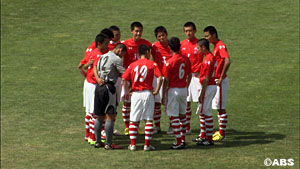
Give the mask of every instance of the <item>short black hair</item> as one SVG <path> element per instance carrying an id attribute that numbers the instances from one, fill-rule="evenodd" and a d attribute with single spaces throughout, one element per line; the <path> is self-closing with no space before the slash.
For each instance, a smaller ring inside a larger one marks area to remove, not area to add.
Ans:
<path id="1" fill-rule="evenodd" d="M 199 39 L 197 43 L 200 47 L 205 46 L 208 51 L 210 50 L 209 45 L 209 41 L 207 39 L 203 38 L 201 39 Z"/>
<path id="2" fill-rule="evenodd" d="M 195 29 L 196 31 L 196 25 L 192 22 L 186 22 L 184 25 L 184 27 L 192 27 L 194 31 Z"/>
<path id="3" fill-rule="evenodd" d="M 105 40 L 106 39 L 108 39 L 108 36 L 106 34 L 100 33 L 96 36 L 95 40 L 95 44 L 97 48 L 97 44 L 100 43 L 102 44 Z"/>
<path id="4" fill-rule="evenodd" d="M 172 37 L 168 40 L 168 44 L 170 48 L 173 52 L 179 52 L 181 44 L 180 43 L 180 39 L 177 37 Z"/>
<path id="5" fill-rule="evenodd" d="M 114 25 L 112 26 L 111 26 L 108 28 L 112 31 L 120 31 L 119 27 Z"/>
<path id="6" fill-rule="evenodd" d="M 139 56 L 144 55 L 146 55 L 148 50 L 149 53 L 150 51 L 150 47 L 146 45 L 140 45 L 138 48 L 138 52 Z"/>
<path id="7" fill-rule="evenodd" d="M 213 26 L 208 26 L 202 31 L 205 32 L 209 32 L 210 35 L 216 34 L 216 38 L 218 38 L 218 36 L 216 28 Z"/>
<path id="8" fill-rule="evenodd" d="M 100 33 L 104 34 L 105 35 L 109 38 L 114 38 L 114 34 L 113 33 L 110 29 L 106 28 L 105 28 L 103 29 L 102 29 Z"/>
<path id="9" fill-rule="evenodd" d="M 127 49 L 126 45 L 125 45 L 121 43 L 120 43 L 116 45 L 114 49 L 120 49 L 121 47 L 122 51 L 122 52 L 127 51 Z"/>
<path id="10" fill-rule="evenodd" d="M 155 37 L 157 37 L 157 35 L 160 31 L 161 32 L 168 34 L 166 28 L 162 26 L 157 26 L 159 27 L 156 27 L 154 31 Z"/>
<path id="11" fill-rule="evenodd" d="M 135 27 L 139 27 L 143 29 L 143 26 L 140 22 L 136 21 L 132 23 L 131 26 L 131 30 L 134 30 Z"/>

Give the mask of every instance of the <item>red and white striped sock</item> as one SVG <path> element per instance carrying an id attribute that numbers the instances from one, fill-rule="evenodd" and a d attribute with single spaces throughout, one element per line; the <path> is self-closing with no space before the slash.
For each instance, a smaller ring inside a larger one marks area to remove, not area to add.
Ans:
<path id="1" fill-rule="evenodd" d="M 90 123 L 90 139 L 93 141 L 97 140 L 95 138 L 94 125 L 95 121 L 95 117 L 93 116 L 92 115 L 92 119 Z"/>
<path id="2" fill-rule="evenodd" d="M 218 115 L 219 129 L 219 133 L 223 136 L 225 136 L 225 133 L 227 125 L 227 118 L 228 120 L 227 116 L 227 112 L 223 112 L 225 113 L 219 113 Z"/>
<path id="3" fill-rule="evenodd" d="M 202 138 L 206 138 L 206 134 L 205 119 L 205 115 L 204 114 L 200 114 L 199 116 L 200 122 L 200 137 Z"/>
<path id="4" fill-rule="evenodd" d="M 186 128 L 188 132 L 190 129 L 190 122 L 192 113 L 191 110 L 190 104 L 187 104 L 186 114 L 187 128 Z"/>
<path id="5" fill-rule="evenodd" d="M 161 112 L 161 103 L 157 103 L 156 101 L 155 105 L 154 114 L 154 122 L 156 127 L 160 127 Z"/>
<path id="6" fill-rule="evenodd" d="M 161 113 L 161 103 L 155 103 L 154 113 L 153 120 L 154 118 L 154 123 L 156 127 L 160 127 L 160 123 Z"/>
<path id="7" fill-rule="evenodd" d="M 131 144 L 132 145 L 136 145 L 136 141 L 137 133 L 138 124 L 136 123 L 130 122 L 129 129 L 129 133 Z"/>
<path id="8" fill-rule="evenodd" d="M 91 116 L 90 113 L 86 113 L 85 120 L 85 126 L 86 130 L 85 139 L 87 140 L 89 137 L 89 124 Z"/>
<path id="9" fill-rule="evenodd" d="M 179 119 L 178 115 L 177 117 L 173 117 L 172 115 L 171 120 L 173 131 L 174 135 L 175 134 L 177 142 L 177 144 L 178 146 L 181 142 L 181 136 L 180 131 L 181 133 Z"/>
<path id="10" fill-rule="evenodd" d="M 186 130 L 186 118 L 184 115 L 183 117 L 179 117 L 180 121 L 181 135 L 181 142 L 185 142 Z"/>
<path id="11" fill-rule="evenodd" d="M 125 128 L 129 128 L 130 114 L 130 109 L 131 103 L 127 102 L 124 102 L 122 109 L 122 112 L 123 120 L 125 124 Z"/>
<path id="12" fill-rule="evenodd" d="M 150 145 L 150 140 L 152 139 L 153 131 L 153 126 L 152 122 L 146 122 L 145 127 L 145 145 L 148 146 Z"/>
<path id="13" fill-rule="evenodd" d="M 208 141 L 212 141 L 213 127 L 213 117 L 211 116 L 206 116 L 205 114 L 205 121 L 206 133 L 206 137 Z"/>

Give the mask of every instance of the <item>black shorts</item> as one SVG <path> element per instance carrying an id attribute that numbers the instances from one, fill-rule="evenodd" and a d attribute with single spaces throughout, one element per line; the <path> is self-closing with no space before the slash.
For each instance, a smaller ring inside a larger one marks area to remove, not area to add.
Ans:
<path id="1" fill-rule="evenodd" d="M 106 114 L 115 114 L 116 112 L 116 105 L 117 101 L 116 96 L 116 89 L 113 83 L 107 83 L 101 86 L 98 85 L 98 83 L 95 90 L 94 107 L 94 115 L 97 116 L 103 116 Z"/>

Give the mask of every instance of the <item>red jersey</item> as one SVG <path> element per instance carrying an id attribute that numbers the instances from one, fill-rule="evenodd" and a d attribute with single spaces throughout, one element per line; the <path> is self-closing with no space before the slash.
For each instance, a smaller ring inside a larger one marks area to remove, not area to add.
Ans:
<path id="1" fill-rule="evenodd" d="M 93 41 L 90 46 L 86 49 L 85 53 L 85 57 L 82 59 L 80 63 L 83 64 L 85 64 L 89 61 L 91 52 L 96 48 L 95 42 Z"/>
<path id="2" fill-rule="evenodd" d="M 122 42 L 118 42 L 110 41 L 108 45 L 108 50 L 111 51 L 115 48 L 115 46 L 121 43 Z"/>
<path id="3" fill-rule="evenodd" d="M 181 45 L 180 50 L 181 54 L 189 58 L 189 59 L 191 63 L 191 67 L 192 73 L 198 72 L 199 70 L 199 68 L 203 59 L 203 55 L 200 55 L 197 49 L 197 44 L 198 40 L 199 39 L 195 38 L 191 41 L 187 39 L 181 41 Z"/>
<path id="4" fill-rule="evenodd" d="M 210 52 L 206 54 L 204 59 L 201 65 L 199 77 L 201 85 L 203 84 L 203 80 L 204 80 L 206 76 L 208 76 L 210 77 L 208 85 L 216 85 L 216 84 L 214 76 L 216 63 L 216 59 Z"/>
<path id="5" fill-rule="evenodd" d="M 158 64 L 159 69 L 162 70 L 163 67 L 166 62 L 166 61 L 172 57 L 172 53 L 169 47 L 167 46 L 163 46 L 159 41 L 152 43 L 152 51 L 153 49 L 152 53 L 154 53 L 155 59 L 154 61 Z"/>
<path id="6" fill-rule="evenodd" d="M 229 58 L 229 57 L 226 46 L 225 45 L 222 41 L 219 40 L 219 41 L 214 44 L 214 47 L 213 54 L 216 58 L 217 64 L 215 75 L 215 78 L 218 79 L 219 79 L 223 70 L 224 64 L 224 60 L 225 58 Z M 224 78 L 228 76 L 225 73 Z"/>
<path id="7" fill-rule="evenodd" d="M 89 83 L 93 83 L 93 84 L 97 83 L 96 79 L 95 79 L 93 71 L 93 68 L 96 62 L 97 65 L 99 58 L 100 60 L 101 55 L 105 54 L 107 52 L 101 53 L 96 47 L 87 57 L 88 61 L 90 58 L 94 59 L 94 60 L 93 64 L 88 67 L 87 72 L 86 78 Z"/>
<path id="8" fill-rule="evenodd" d="M 153 84 L 152 86 L 154 75 L 157 77 L 161 76 L 161 73 L 156 63 L 147 59 L 140 59 L 130 64 L 124 73 L 123 72 L 122 78 L 128 81 L 131 81 L 132 87 L 132 91 L 153 90 Z"/>
<path id="9" fill-rule="evenodd" d="M 179 54 L 174 54 L 170 59 L 169 58 L 163 68 L 163 76 L 169 79 L 169 88 L 182 88 L 187 87 L 187 78 L 190 73 L 191 73 L 191 64 L 189 59 L 183 55 Z"/>
<path id="10" fill-rule="evenodd" d="M 152 44 L 148 41 L 144 39 L 140 39 L 139 41 L 134 41 L 133 38 L 126 40 L 122 43 L 125 44 L 127 48 L 127 52 L 124 57 L 123 60 L 123 64 L 126 70 L 130 64 L 138 59 L 139 59 L 138 51 L 138 47 L 143 44 L 149 46 L 151 48 L 152 48 Z"/>

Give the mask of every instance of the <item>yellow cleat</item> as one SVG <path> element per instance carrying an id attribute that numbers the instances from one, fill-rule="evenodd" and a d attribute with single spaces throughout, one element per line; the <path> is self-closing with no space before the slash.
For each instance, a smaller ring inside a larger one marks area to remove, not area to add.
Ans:
<path id="1" fill-rule="evenodd" d="M 91 140 L 90 145 L 95 145 L 96 141 L 92 141 Z"/>
<path id="2" fill-rule="evenodd" d="M 91 138 L 88 138 L 88 143 L 89 143 L 93 140 Z"/>
<path id="3" fill-rule="evenodd" d="M 142 129 L 138 127 L 137 131 L 139 135 L 140 134 L 142 134 L 140 135 L 145 134 L 143 130 L 142 132 Z"/>
<path id="4" fill-rule="evenodd" d="M 125 128 L 124 131 L 124 135 L 127 135 L 125 136 L 129 135 L 129 128 Z"/>
<path id="5" fill-rule="evenodd" d="M 226 136 L 222 136 L 222 135 L 218 133 L 218 135 L 217 133 L 214 137 L 213 135 L 213 141 L 216 142 L 220 142 L 226 139 Z"/>
<path id="6" fill-rule="evenodd" d="M 219 133 L 218 129 L 217 131 L 215 131 L 212 137 L 214 137 L 219 134 Z"/>

